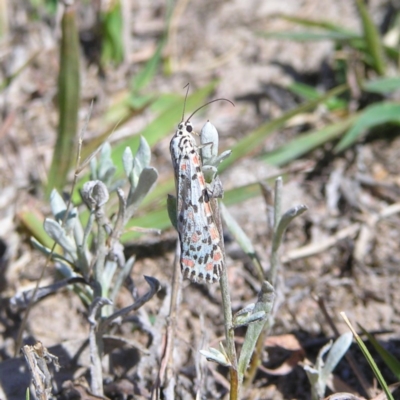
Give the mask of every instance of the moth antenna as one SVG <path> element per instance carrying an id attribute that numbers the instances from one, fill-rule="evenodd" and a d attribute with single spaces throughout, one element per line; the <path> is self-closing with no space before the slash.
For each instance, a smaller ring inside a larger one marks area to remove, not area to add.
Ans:
<path id="1" fill-rule="evenodd" d="M 195 113 L 196 113 L 201 109 L 207 106 L 212 103 L 219 101 L 226 101 L 235 106 L 233 102 L 225 98 L 219 98 L 210 101 L 201 106 L 197 109 L 190 115 L 186 121 L 187 122 L 192 118 Z"/>
<path id="2" fill-rule="evenodd" d="M 183 109 L 181 122 L 185 121 L 184 120 L 184 116 L 185 112 L 186 104 L 187 99 L 190 86 L 190 85 L 191 84 L 187 83 L 184 88 L 184 89 L 187 88 L 185 97 Z"/>

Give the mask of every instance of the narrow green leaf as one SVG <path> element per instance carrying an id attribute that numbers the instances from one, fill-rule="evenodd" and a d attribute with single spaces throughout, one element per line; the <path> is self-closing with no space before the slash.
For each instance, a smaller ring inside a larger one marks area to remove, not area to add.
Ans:
<path id="1" fill-rule="evenodd" d="M 242 139 L 233 147 L 231 156 L 219 167 L 219 171 L 221 172 L 241 158 L 261 148 L 263 143 L 267 137 L 286 124 L 289 119 L 298 114 L 306 112 L 320 104 L 325 102 L 327 99 L 340 94 L 347 90 L 347 85 L 340 85 L 321 96 L 317 99 L 303 104 L 285 113 L 280 117 L 266 123 L 262 125 L 253 132 Z"/>
<path id="2" fill-rule="evenodd" d="M 131 87 L 132 96 L 136 96 L 138 92 L 148 85 L 156 74 L 158 66 L 160 65 L 162 52 L 166 41 L 163 38 L 159 43 L 153 55 L 147 62 L 143 68 L 137 73 L 132 82 Z"/>
<path id="3" fill-rule="evenodd" d="M 29 233 L 39 242 L 46 247 L 50 248 L 53 246 L 54 242 L 46 233 L 43 227 L 43 215 L 41 215 L 34 209 L 29 209 L 26 207 L 19 211 L 17 215 L 18 219 L 23 227 L 28 230 Z"/>
<path id="4" fill-rule="evenodd" d="M 387 123 L 393 123 L 400 124 L 400 103 L 388 102 L 381 102 L 383 103 L 374 104 L 364 109 L 360 114 L 353 126 L 344 136 L 335 148 L 336 153 L 347 148 L 355 142 L 366 130 L 379 125 Z"/>
<path id="5" fill-rule="evenodd" d="M 375 376 L 380 384 L 386 395 L 388 400 L 394 400 L 394 399 L 381 373 L 374 360 L 363 341 L 357 333 L 348 319 L 345 313 L 341 312 L 340 314 L 348 326 L 352 333 L 365 358 L 369 364 Z"/>
<path id="6" fill-rule="evenodd" d="M 314 100 L 320 97 L 321 94 L 315 87 L 308 85 L 302 83 L 294 82 L 287 87 L 291 92 L 301 97 L 305 100 Z M 337 97 L 332 97 L 324 103 L 328 109 L 328 110 L 332 110 L 345 109 L 347 105 L 346 101 Z"/>
<path id="7" fill-rule="evenodd" d="M 357 38 L 353 35 L 348 34 L 339 32 L 323 32 L 305 31 L 297 32 L 264 32 L 259 33 L 259 35 L 269 39 L 277 39 L 297 41 L 303 42 L 308 41 L 320 41 L 324 40 L 347 41 Z"/>
<path id="8" fill-rule="evenodd" d="M 12 83 L 14 79 L 18 77 L 35 59 L 41 52 L 42 51 L 37 51 L 31 55 L 26 61 L 13 72 L 10 75 L 6 76 L 4 80 L 0 82 L 0 92 L 1 92 Z"/>
<path id="9" fill-rule="evenodd" d="M 123 28 L 123 20 L 121 10 L 121 4 L 119 0 L 116 0 L 108 3 L 110 8 L 101 14 L 102 23 L 102 31 L 103 35 L 102 40 L 102 49 L 101 60 L 102 64 L 112 63 L 119 64 L 123 61 L 124 55 L 124 48 L 122 26 Z"/>
<path id="10" fill-rule="evenodd" d="M 384 361 L 386 365 L 387 365 L 399 381 L 400 379 L 400 361 L 397 359 L 390 353 L 376 340 L 374 336 L 367 331 L 359 324 L 359 325 L 363 332 L 368 338 L 368 339 Z"/>
<path id="11" fill-rule="evenodd" d="M 400 89 L 400 77 L 385 77 L 376 79 L 369 81 L 363 82 L 363 89 L 369 92 L 381 94 L 388 94 Z"/>
<path id="12" fill-rule="evenodd" d="M 136 148 L 139 146 L 140 136 L 143 136 L 146 140 L 150 147 L 155 145 L 159 141 L 169 135 L 170 135 L 172 139 L 173 133 L 181 119 L 184 102 L 183 96 L 175 101 L 171 102 L 168 108 L 164 109 L 162 113 L 151 122 L 141 131 L 139 133 L 113 147 L 113 159 L 116 166 L 120 169 L 122 156 L 124 150 L 126 146 L 130 146 L 132 148 Z M 186 106 L 186 110 L 193 110 L 205 103 L 207 96 L 209 96 L 215 87 L 217 82 L 214 81 L 194 93 L 187 98 Z"/>
<path id="13" fill-rule="evenodd" d="M 364 38 L 367 45 L 368 53 L 372 60 L 372 63 L 375 70 L 379 75 L 385 75 L 385 67 L 384 52 L 383 47 L 379 33 L 372 20 L 365 5 L 364 0 L 356 0 L 356 4 L 360 15 L 363 27 Z"/>
<path id="14" fill-rule="evenodd" d="M 346 34 L 350 37 L 351 36 L 355 38 L 361 36 L 357 32 L 349 30 L 333 23 L 329 21 L 320 20 L 316 20 L 304 18 L 288 15 L 283 14 L 279 14 L 278 17 L 285 20 L 307 27 L 311 27 L 323 29 L 327 31 L 337 32 Z"/>
<path id="15" fill-rule="evenodd" d="M 375 362 L 373 358 L 365 345 L 361 339 L 357 336 L 355 338 L 364 356 L 370 365 L 371 368 L 375 376 L 386 394 L 387 398 L 390 400 L 394 400 L 394 399 L 383 377 L 381 372 Z"/>
<path id="16" fill-rule="evenodd" d="M 56 188 L 60 190 L 64 188 L 69 170 L 76 157 L 75 148 L 75 142 L 77 131 L 78 113 L 80 101 L 79 46 L 78 32 L 76 25 L 76 19 L 75 8 L 66 6 L 62 19 L 61 26 L 62 36 L 60 46 L 60 67 L 58 83 L 59 123 L 56 143 L 51 166 L 48 177 L 47 194 L 49 195 L 52 189 Z"/>
<path id="17" fill-rule="evenodd" d="M 258 339 L 263 329 L 267 326 L 269 317 L 273 307 L 275 298 L 275 292 L 273 287 L 267 280 L 262 283 L 261 289 L 258 295 L 258 300 L 254 307 L 253 314 L 261 311 L 265 311 L 267 322 L 263 321 L 255 322 L 248 326 L 238 362 L 238 367 L 239 379 L 242 380 L 247 369 L 255 348 Z"/>
<path id="18" fill-rule="evenodd" d="M 166 200 L 163 200 L 161 205 L 159 209 L 152 212 L 148 212 L 144 215 L 132 218 L 126 225 L 126 232 L 121 236 L 121 240 L 123 243 L 134 239 L 140 236 L 137 232 L 131 231 L 128 228 L 137 227 L 153 229 L 156 228 L 161 229 L 165 229 L 171 227 L 171 223 L 168 216 L 167 209 Z"/>
<path id="19" fill-rule="evenodd" d="M 320 94 L 316 88 L 310 85 L 304 84 L 305 83 L 294 82 L 287 87 L 291 92 L 297 95 L 302 97 L 306 100 L 314 100 L 319 98 L 321 94 Z"/>
<path id="20" fill-rule="evenodd" d="M 356 121 L 358 115 L 356 114 L 320 129 L 303 134 L 300 136 L 293 139 L 288 143 L 260 157 L 262 160 L 271 165 L 278 166 L 284 165 L 304 155 L 328 142 L 338 138 Z"/>

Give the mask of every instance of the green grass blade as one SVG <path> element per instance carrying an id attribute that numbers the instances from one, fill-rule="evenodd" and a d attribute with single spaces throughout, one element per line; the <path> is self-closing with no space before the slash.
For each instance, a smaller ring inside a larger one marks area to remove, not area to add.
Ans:
<path id="1" fill-rule="evenodd" d="M 37 51 L 31 55 L 24 63 L 2 81 L 0 83 L 0 92 L 1 92 L 13 82 L 15 78 L 17 78 L 35 59 L 41 52 Z"/>
<path id="2" fill-rule="evenodd" d="M 357 115 L 353 115 L 345 119 L 337 122 L 318 130 L 303 134 L 299 137 L 292 140 L 288 143 L 262 156 L 261 159 L 270 165 L 281 166 L 300 157 L 322 145 L 341 136 L 357 119 Z"/>
<path id="3" fill-rule="evenodd" d="M 80 99 L 79 46 L 78 33 L 76 25 L 76 15 L 74 7 L 66 7 L 61 23 L 62 31 L 62 35 L 60 47 L 60 67 L 58 83 L 59 123 L 57 137 L 51 166 L 48 177 L 47 194 L 49 195 L 52 189 L 56 188 L 60 190 L 64 188 L 67 179 L 67 175 L 76 155 L 74 150 L 77 131 L 78 114 Z"/>
<path id="4" fill-rule="evenodd" d="M 290 32 L 270 32 L 262 33 L 260 34 L 268 38 L 287 39 L 297 41 L 305 41 L 328 40 L 348 41 L 361 38 L 361 36 L 356 32 L 347 29 L 327 21 L 302 18 L 281 14 L 277 15 L 280 18 L 308 28 L 318 28 L 320 31 Z"/>
<path id="5" fill-rule="evenodd" d="M 43 245 L 49 248 L 53 246 L 54 242 L 47 234 L 43 228 L 43 224 L 44 216 L 38 212 L 35 208 L 28 209 L 27 207 L 18 212 L 17 216 L 21 224 L 30 234 L 32 236 Z"/>
<path id="6" fill-rule="evenodd" d="M 242 158 L 246 156 L 260 148 L 267 137 L 285 125 L 286 122 L 295 115 L 306 112 L 320 104 L 323 103 L 333 96 L 337 96 L 344 92 L 347 88 L 347 85 L 340 85 L 321 96 L 317 99 L 303 104 L 296 108 L 285 113 L 280 117 L 274 120 L 268 122 L 262 125 L 252 133 L 242 139 L 233 147 L 231 156 L 223 162 L 219 168 L 220 173 L 221 172 Z"/>
<path id="7" fill-rule="evenodd" d="M 383 103 L 374 104 L 366 108 L 360 113 L 359 117 L 352 127 L 344 136 L 334 150 L 337 152 L 344 150 L 354 143 L 366 130 L 379 125 L 387 123 L 393 123 L 400 124 L 400 103 L 388 102 L 381 102 Z"/>
<path id="8" fill-rule="evenodd" d="M 365 5 L 364 0 L 356 0 L 356 4 L 360 15 L 363 27 L 364 37 L 365 41 L 367 45 L 368 54 L 372 60 L 372 64 L 376 72 L 380 75 L 385 75 L 385 67 L 384 52 L 383 47 L 379 33 L 372 20 Z"/>
<path id="9" fill-rule="evenodd" d="M 147 204 L 139 210 L 144 214 L 130 220 L 128 224 L 128 228 L 135 226 L 158 229 L 165 229 L 171 227 L 171 223 L 168 216 L 166 203 L 167 193 L 174 193 L 175 191 L 174 182 L 171 174 L 171 179 L 162 183 L 158 187 L 162 188 L 157 194 L 156 196 L 152 197 L 154 192 L 157 188 L 146 197 L 142 204 Z M 232 205 L 240 203 L 261 194 L 259 181 L 250 184 L 238 187 L 224 192 L 224 198 L 223 200 L 225 205 Z M 131 231 L 124 234 L 123 238 L 125 241 L 134 239 L 142 235 L 136 232 Z M 276 176 L 271 176 L 268 180 L 271 185 L 276 178 Z M 146 202 L 148 196 L 152 198 L 150 202 Z"/>
<path id="10" fill-rule="evenodd" d="M 171 102 L 169 106 L 140 132 L 127 140 L 126 140 L 113 147 L 113 161 L 118 168 L 122 167 L 122 155 L 127 145 L 136 150 L 139 144 L 140 136 L 143 136 L 147 141 L 150 146 L 154 146 L 160 140 L 168 136 L 172 136 L 179 122 L 181 121 L 184 102 L 183 96 Z M 186 105 L 186 110 L 193 110 L 205 103 L 206 99 L 213 91 L 218 81 L 215 81 L 198 90 L 187 98 Z"/>
<path id="11" fill-rule="evenodd" d="M 315 87 L 302 83 L 294 82 L 286 88 L 298 96 L 302 97 L 304 100 L 309 101 L 314 100 L 319 98 L 321 94 Z M 347 102 L 344 100 L 337 97 L 332 97 L 325 102 L 325 104 L 329 110 L 334 110 L 345 109 L 347 106 Z"/>
<path id="12" fill-rule="evenodd" d="M 397 63 L 400 57 L 400 50 L 397 48 L 389 46 L 384 45 L 383 48 L 387 57 L 388 57 L 393 61 Z"/>
<path id="13" fill-rule="evenodd" d="M 168 215 L 167 208 L 166 197 L 162 202 L 159 209 L 155 210 L 151 212 L 146 212 L 144 215 L 132 218 L 126 226 L 126 231 L 121 237 L 121 242 L 124 243 L 132 240 L 142 235 L 141 234 L 129 229 L 135 227 L 164 230 L 172 226 Z"/>
<path id="14" fill-rule="evenodd" d="M 102 31 L 103 35 L 102 40 L 102 46 L 101 61 L 103 65 L 110 63 L 119 64 L 124 60 L 124 48 L 122 27 L 123 25 L 123 20 L 121 10 L 121 4 L 119 0 L 109 2 L 109 8 L 101 14 L 102 24 Z"/>
<path id="15" fill-rule="evenodd" d="M 328 40 L 343 41 L 347 41 L 358 38 L 353 35 L 349 35 L 345 33 L 339 32 L 326 32 L 304 31 L 299 31 L 297 32 L 260 32 L 259 35 L 269 39 L 277 39 L 297 41 L 303 42 L 308 41 L 317 41 Z"/>
<path id="16" fill-rule="evenodd" d="M 349 36 L 347 37 L 351 37 L 355 38 L 361 36 L 357 32 L 349 30 L 333 23 L 329 21 L 308 19 L 306 18 L 301 18 L 289 15 L 279 14 L 278 17 L 285 20 L 310 28 L 310 27 L 323 29 L 327 31 L 343 33 Z"/>
<path id="17" fill-rule="evenodd" d="M 147 62 L 143 68 L 139 71 L 133 79 L 131 85 L 133 97 L 138 92 L 141 90 L 151 82 L 155 75 L 160 64 L 161 60 L 162 51 L 166 42 L 163 38 L 159 43 L 156 50 L 151 58 Z"/>
<path id="18" fill-rule="evenodd" d="M 400 379 L 400 361 L 397 359 L 390 353 L 376 340 L 374 336 L 367 331 L 359 324 L 360 327 L 363 332 L 368 338 L 368 339 L 379 354 L 385 363 L 396 377 L 399 381 Z"/>
<path id="19" fill-rule="evenodd" d="M 352 332 L 354 337 L 364 356 L 368 362 L 374 374 L 384 391 L 386 395 L 388 400 L 394 400 L 394 399 L 382 375 L 375 362 L 364 343 L 360 337 L 354 329 L 351 324 L 344 312 L 341 312 L 340 314 Z"/>
<path id="20" fill-rule="evenodd" d="M 160 190 L 156 196 L 152 198 L 149 205 L 149 201 L 143 208 L 142 206 L 140 210 L 143 215 L 134 218 L 128 223 L 127 228 L 128 229 L 134 226 L 138 226 L 146 228 L 163 229 L 171 227 L 171 223 L 168 215 L 166 202 L 167 194 L 175 192 L 174 182 L 171 174 L 171 179 L 161 184 L 162 190 Z M 237 204 L 260 194 L 260 187 L 258 182 L 254 183 L 229 190 L 224 193 L 224 204 L 229 205 Z M 124 233 L 123 237 L 123 241 L 132 240 L 142 235 L 137 232 L 132 231 Z M 151 197 L 154 191 L 153 191 L 146 197 Z M 146 202 L 147 198 L 143 203 L 144 204 Z"/>
<path id="21" fill-rule="evenodd" d="M 131 220 L 127 227 L 138 226 L 146 228 L 151 228 L 164 229 L 171 226 L 167 212 L 166 201 L 167 193 L 174 193 L 174 182 L 172 176 L 172 166 L 171 171 L 170 179 L 159 184 L 146 198 L 143 202 L 140 211 L 144 213 Z M 313 101 L 307 103 L 284 115 L 277 120 L 269 122 L 261 127 L 235 146 L 233 154 L 220 165 L 225 168 L 232 157 L 236 160 L 247 155 L 261 144 L 265 137 L 272 133 L 277 129 L 285 124 L 290 118 L 298 113 L 304 112 L 312 108 L 331 97 L 339 94 L 345 90 L 346 86 L 343 85 L 333 90 Z M 172 135 L 173 131 L 177 123 L 181 118 L 181 109 L 183 102 L 182 98 L 174 102 L 139 134 L 144 136 L 151 146 L 167 135 Z M 248 185 L 224 192 L 224 203 L 228 205 L 237 203 L 258 195 L 260 191 L 258 183 Z M 186 110 L 190 111 L 204 103 L 206 97 L 212 90 L 215 84 L 211 84 L 197 92 L 188 98 Z M 128 144 L 135 150 L 138 145 L 139 135 L 129 139 L 129 143 L 118 145 L 113 153 L 113 159 L 117 166 L 120 162 L 122 153 L 126 145 Z M 131 231 L 124 234 L 123 239 L 125 241 L 134 239 L 140 235 L 136 232 Z M 244 142 L 245 147 L 241 146 Z"/>
<path id="22" fill-rule="evenodd" d="M 314 87 L 303 83 L 295 82 L 286 87 L 291 91 L 291 92 L 301 97 L 305 100 L 309 101 L 318 99 L 320 96 L 320 92 Z"/>
<path id="23" fill-rule="evenodd" d="M 363 82 L 363 89 L 368 92 L 382 94 L 389 94 L 395 91 L 400 89 L 400 77 L 385 77 L 376 79 L 369 81 Z"/>

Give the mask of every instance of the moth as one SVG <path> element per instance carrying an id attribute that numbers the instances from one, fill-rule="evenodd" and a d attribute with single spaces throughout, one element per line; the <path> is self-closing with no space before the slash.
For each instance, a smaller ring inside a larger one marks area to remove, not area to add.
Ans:
<path id="1" fill-rule="evenodd" d="M 210 283 L 217 282 L 225 265 L 224 254 L 222 250 L 220 234 L 215 222 L 211 205 L 212 195 L 209 191 L 205 180 L 202 168 L 202 162 L 195 139 L 192 135 L 193 127 L 189 119 L 180 123 L 170 143 L 170 152 L 175 176 L 177 207 L 177 228 L 181 247 L 180 264 L 183 275 L 193 282 L 205 282 Z"/>

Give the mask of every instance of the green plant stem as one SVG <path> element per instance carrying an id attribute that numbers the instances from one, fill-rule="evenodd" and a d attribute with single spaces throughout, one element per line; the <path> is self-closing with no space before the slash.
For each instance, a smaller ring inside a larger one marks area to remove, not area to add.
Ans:
<path id="1" fill-rule="evenodd" d="M 260 291 L 258 295 L 258 300 L 254 307 L 253 314 L 264 310 L 265 314 L 265 320 L 263 320 L 249 324 L 240 354 L 238 365 L 238 375 L 240 384 L 243 382 L 244 376 L 251 360 L 255 356 L 254 351 L 260 338 L 264 341 L 265 332 L 265 328 L 269 321 L 272 311 L 275 295 L 274 289 L 268 281 L 263 281 Z"/>
<path id="2" fill-rule="evenodd" d="M 104 349 L 104 345 L 102 336 L 103 334 L 103 329 L 98 329 L 97 316 L 100 314 L 99 309 L 105 305 L 109 305 L 112 303 L 107 298 L 95 297 L 91 305 L 88 318 L 90 326 L 89 337 L 90 363 L 91 387 L 91 391 L 98 396 L 103 397 L 102 363 L 101 362 Z"/>
<path id="3" fill-rule="evenodd" d="M 248 368 L 246 372 L 246 379 L 243 385 L 245 389 L 251 385 L 254 380 L 256 373 L 261 362 L 261 355 L 264 347 L 265 339 L 269 332 L 270 324 L 269 319 L 265 324 L 263 328 L 262 332 L 258 338 L 254 353 Z"/>
<path id="4" fill-rule="evenodd" d="M 237 358 L 234 339 L 234 335 L 232 311 L 226 267 L 221 270 L 220 284 L 224 317 L 224 323 L 227 355 L 231 363 L 230 370 L 230 400 L 236 400 L 239 398 L 240 388 L 237 367 Z M 220 233 L 221 241 L 221 246 L 224 256 L 225 252 L 223 240 L 221 216 L 219 209 L 219 205 L 217 199 L 212 199 L 211 201 L 216 224 Z"/>
<path id="5" fill-rule="evenodd" d="M 277 244 L 277 229 L 281 218 L 282 208 L 282 189 L 283 183 L 281 177 L 278 177 L 275 182 L 275 188 L 274 193 L 275 197 L 274 204 L 274 230 L 273 241 L 270 260 L 270 269 L 268 275 L 268 279 L 274 288 L 276 285 L 276 280 L 278 265 L 279 265 L 278 258 L 278 250 L 279 244 Z"/>
<path id="6" fill-rule="evenodd" d="M 90 337 L 91 353 L 91 378 L 92 382 L 91 387 L 93 392 L 97 395 L 101 396 L 103 395 L 102 374 L 101 362 L 104 346 L 102 332 L 96 329 L 96 322 L 102 312 L 102 307 L 99 311 L 96 307 L 98 301 L 99 302 L 102 296 L 103 287 L 102 283 L 106 254 L 106 232 L 104 228 L 104 210 L 101 208 L 95 211 L 96 221 L 98 229 L 97 240 L 97 257 L 93 273 L 94 279 L 92 283 L 93 289 L 93 302 L 95 309 L 91 318 L 91 333 Z"/>
<path id="7" fill-rule="evenodd" d="M 221 273 L 220 282 L 223 310 L 224 314 L 225 334 L 226 340 L 227 354 L 231 363 L 230 372 L 230 400 L 237 399 L 239 394 L 239 385 L 237 369 L 237 359 L 234 338 L 234 332 L 232 320 L 232 316 L 231 301 L 229 293 L 227 274 L 226 268 L 224 268 Z"/>
<path id="8" fill-rule="evenodd" d="M 276 241 L 276 231 L 281 217 L 282 209 L 282 178 L 278 177 L 275 181 L 274 200 L 274 229 L 273 242 L 270 259 L 270 269 L 268 273 L 268 279 L 274 289 L 276 285 L 276 278 L 278 266 L 278 249 L 274 244 Z M 253 381 L 258 368 L 261 362 L 261 355 L 264 347 L 265 339 L 271 326 L 271 318 L 268 318 L 257 340 L 253 357 L 250 364 L 247 374 L 246 382 L 243 384 L 247 388 Z"/>
<path id="9" fill-rule="evenodd" d="M 104 217 L 102 213 L 96 216 L 96 221 L 98 226 L 97 243 L 97 257 L 93 272 L 94 280 L 94 298 L 102 296 L 102 281 L 103 277 L 106 254 L 106 232 L 104 228 L 104 224 L 103 221 Z"/>

